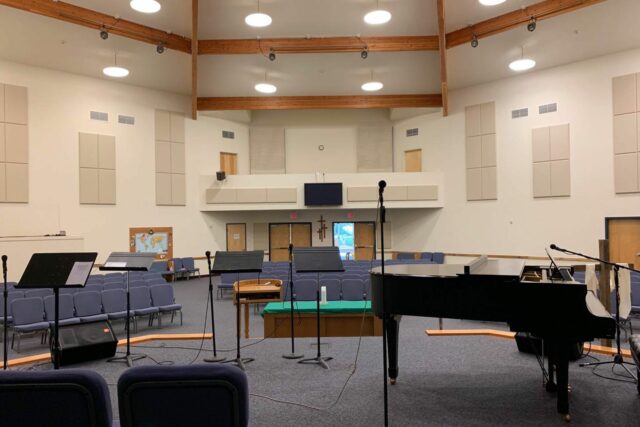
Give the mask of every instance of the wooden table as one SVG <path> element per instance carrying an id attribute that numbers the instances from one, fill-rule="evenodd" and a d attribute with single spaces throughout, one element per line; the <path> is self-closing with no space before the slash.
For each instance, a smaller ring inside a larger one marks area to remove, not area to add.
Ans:
<path id="1" fill-rule="evenodd" d="M 260 279 L 254 279 L 242 280 L 233 284 L 233 299 L 234 305 L 236 304 L 239 284 L 239 289 L 240 304 L 244 306 L 244 332 L 245 338 L 249 338 L 250 321 L 249 314 L 250 304 L 257 304 L 283 301 L 284 289 L 281 280 L 264 278 Z"/>

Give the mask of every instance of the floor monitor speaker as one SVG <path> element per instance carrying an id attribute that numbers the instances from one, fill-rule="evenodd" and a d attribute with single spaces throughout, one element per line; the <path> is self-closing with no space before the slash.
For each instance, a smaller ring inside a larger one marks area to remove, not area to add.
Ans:
<path id="1" fill-rule="evenodd" d="M 62 326 L 59 328 L 60 364 L 62 366 L 87 361 L 105 358 L 113 357 L 115 353 L 117 344 L 117 339 L 112 329 L 111 324 L 107 321 L 100 321 Z"/>

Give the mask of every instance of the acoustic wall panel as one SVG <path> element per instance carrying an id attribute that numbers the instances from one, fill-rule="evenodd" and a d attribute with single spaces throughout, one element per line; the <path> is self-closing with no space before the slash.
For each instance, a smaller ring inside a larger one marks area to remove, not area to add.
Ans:
<path id="1" fill-rule="evenodd" d="M 180 113 L 156 110 L 155 114 L 156 148 L 156 204 L 182 206 L 186 204 L 185 134 L 184 115 Z"/>
<path id="2" fill-rule="evenodd" d="M 438 200 L 438 187 L 434 185 L 426 185 L 422 186 L 407 186 L 407 200 L 413 201 L 434 200 Z"/>
<path id="3" fill-rule="evenodd" d="M 384 199 L 387 201 L 403 201 L 407 200 L 407 186 L 387 186 L 385 190 Z"/>
<path id="4" fill-rule="evenodd" d="M 539 128 L 533 129 L 532 134 L 533 158 L 533 162 L 550 161 L 550 144 L 549 140 L 550 136 L 549 127 L 545 127 L 543 128 Z"/>
<path id="5" fill-rule="evenodd" d="M 497 200 L 497 153 L 495 127 L 495 103 L 491 102 L 467 107 L 465 111 L 466 132 L 467 138 L 466 142 L 467 196 L 467 201 L 484 200 Z"/>
<path id="6" fill-rule="evenodd" d="M 85 133 L 79 133 L 79 204 L 116 204 L 116 154 L 115 137 L 111 136 Z"/>
<path id="7" fill-rule="evenodd" d="M 237 203 L 267 203 L 267 194 L 266 189 L 252 188 L 240 189 L 236 189 L 236 199 Z"/>
<path id="8" fill-rule="evenodd" d="M 533 163 L 533 198 L 551 197 L 551 167 L 550 162 L 540 162 L 536 163 Z"/>
<path id="9" fill-rule="evenodd" d="M 391 126 L 364 126 L 358 128 L 357 141 L 356 145 L 357 167 L 357 172 L 377 172 L 392 171 L 393 167 L 393 131 Z"/>
<path id="10" fill-rule="evenodd" d="M 559 160 L 555 161 L 550 161 L 550 166 L 551 196 L 555 197 L 570 196 L 570 173 L 569 160 Z"/>
<path id="11" fill-rule="evenodd" d="M 549 129 L 550 137 L 549 135 L 550 147 L 550 160 L 565 160 L 570 158 L 570 137 L 569 124 L 562 124 L 564 125 L 551 126 Z"/>
<path id="12" fill-rule="evenodd" d="M 0 167 L 2 174 L 0 181 L 0 202 L 23 203 L 28 202 L 28 165 L 29 161 L 28 138 L 28 99 L 27 88 L 10 85 L 0 84 Z"/>
<path id="13" fill-rule="evenodd" d="M 206 203 L 212 204 L 236 203 L 236 189 L 212 188 L 206 189 L 205 199 L 206 197 Z"/>
<path id="14" fill-rule="evenodd" d="M 532 170 L 533 198 L 553 197 L 563 197 L 570 196 L 570 128 L 568 123 L 549 127 L 537 128 L 532 130 L 532 157 L 533 161 Z"/>
<path id="15" fill-rule="evenodd" d="M 267 203 L 297 203 L 297 188 L 270 188 L 266 190 L 267 198 Z"/>
<path id="16" fill-rule="evenodd" d="M 284 127 L 252 127 L 250 130 L 250 160 L 251 174 L 285 174 L 285 132 Z"/>
<path id="17" fill-rule="evenodd" d="M 347 187 L 347 200 L 350 202 L 376 201 L 378 197 L 378 187 Z"/>
<path id="18" fill-rule="evenodd" d="M 612 79 L 613 109 L 613 136 L 614 158 L 614 185 L 616 193 L 631 193 L 640 192 L 640 185 L 638 173 L 638 158 L 640 154 L 640 132 L 638 128 L 640 116 L 640 92 L 639 73 L 616 77 Z"/>

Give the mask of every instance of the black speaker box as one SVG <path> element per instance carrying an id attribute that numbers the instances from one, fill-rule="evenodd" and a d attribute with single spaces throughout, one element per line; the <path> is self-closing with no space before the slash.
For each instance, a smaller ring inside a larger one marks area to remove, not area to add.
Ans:
<path id="1" fill-rule="evenodd" d="M 542 353 L 542 339 L 532 336 L 527 336 L 527 333 L 518 332 L 515 336 L 517 347 L 520 352 L 541 355 Z M 573 361 L 578 360 L 582 355 L 583 343 L 577 342 L 571 345 L 569 359 Z"/>
<path id="2" fill-rule="evenodd" d="M 226 178 L 226 172 L 224 171 L 220 171 L 216 172 L 216 177 L 218 181 L 224 181 Z"/>
<path id="3" fill-rule="evenodd" d="M 87 361 L 111 357 L 115 355 L 117 343 L 117 339 L 112 329 L 111 324 L 107 321 L 99 321 L 63 326 L 59 327 L 60 363 L 61 366 Z"/>

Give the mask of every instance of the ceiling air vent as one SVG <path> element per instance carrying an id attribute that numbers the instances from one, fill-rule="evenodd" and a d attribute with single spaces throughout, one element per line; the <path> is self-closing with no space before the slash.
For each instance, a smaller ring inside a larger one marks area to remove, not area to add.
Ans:
<path id="1" fill-rule="evenodd" d="M 91 120 L 106 121 L 108 121 L 108 113 L 102 112 L 92 111 L 91 110 L 90 115 Z"/>
<path id="2" fill-rule="evenodd" d="M 413 128 L 411 129 L 407 129 L 406 132 L 406 136 L 408 137 L 417 136 L 419 133 L 419 129 L 417 128 Z"/>
<path id="3" fill-rule="evenodd" d="M 130 125 L 134 125 L 135 123 L 135 117 L 131 116 L 118 115 L 118 123 L 123 124 Z"/>
<path id="4" fill-rule="evenodd" d="M 557 112 L 557 103 L 551 103 L 553 104 L 540 105 L 539 108 L 539 114 L 544 114 L 548 113 Z"/>
<path id="5" fill-rule="evenodd" d="M 235 133 L 232 131 L 227 131 L 223 130 L 222 133 L 222 137 L 226 139 L 235 139 Z"/>
<path id="6" fill-rule="evenodd" d="M 524 109 L 520 109 L 512 110 L 512 119 L 522 118 L 524 117 L 528 117 L 528 108 L 522 108 Z"/>

